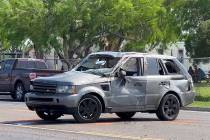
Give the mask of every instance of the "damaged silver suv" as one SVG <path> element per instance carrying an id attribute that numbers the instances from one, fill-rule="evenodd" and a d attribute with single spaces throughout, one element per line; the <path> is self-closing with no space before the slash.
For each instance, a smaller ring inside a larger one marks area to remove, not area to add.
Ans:
<path id="1" fill-rule="evenodd" d="M 160 120 L 172 120 L 176 119 L 179 113 L 180 107 L 185 106 L 193 102 L 195 95 L 193 88 L 193 83 L 191 77 L 183 66 L 176 58 L 169 56 L 145 54 L 144 53 L 126 52 L 97 52 L 89 55 L 78 65 L 71 71 L 49 77 L 40 77 L 31 82 L 31 92 L 26 94 L 26 105 L 31 110 L 36 111 L 37 115 L 44 120 L 55 120 L 65 114 L 72 114 L 76 121 L 81 122 L 93 122 L 97 121 L 102 113 L 116 113 L 116 115 L 123 119 L 129 119 L 134 116 L 136 112 L 142 112 L 155 113 Z"/>

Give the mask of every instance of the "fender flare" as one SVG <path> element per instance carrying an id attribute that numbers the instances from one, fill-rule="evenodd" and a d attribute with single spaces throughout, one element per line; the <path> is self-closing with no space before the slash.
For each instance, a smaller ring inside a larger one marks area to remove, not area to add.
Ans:
<path id="1" fill-rule="evenodd" d="M 162 100 L 166 95 L 171 94 L 175 95 L 178 99 L 180 103 L 180 107 L 184 106 L 183 105 L 183 102 L 181 97 L 178 91 L 174 90 L 170 90 L 168 91 L 164 94 L 163 94 L 158 102 L 157 107 L 158 108 Z"/>

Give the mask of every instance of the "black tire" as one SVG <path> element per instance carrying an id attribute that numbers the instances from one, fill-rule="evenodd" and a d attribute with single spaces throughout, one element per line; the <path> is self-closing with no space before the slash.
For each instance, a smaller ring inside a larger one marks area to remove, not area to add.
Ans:
<path id="1" fill-rule="evenodd" d="M 25 94 L 25 90 L 24 85 L 20 82 L 18 82 L 15 86 L 15 90 L 13 94 L 11 96 L 14 100 L 19 101 L 24 101 Z"/>
<path id="2" fill-rule="evenodd" d="M 80 101 L 77 108 L 76 109 L 73 115 L 73 116 L 77 122 L 82 123 L 91 123 L 96 122 L 99 118 L 102 112 L 102 105 L 100 101 L 97 97 L 91 95 L 87 95 L 83 97 Z"/>
<path id="3" fill-rule="evenodd" d="M 132 118 L 136 113 L 137 112 L 120 112 L 116 113 L 117 116 L 124 120 L 127 120 Z"/>
<path id="4" fill-rule="evenodd" d="M 178 99 L 175 95 L 171 94 L 166 94 L 168 95 L 164 96 L 156 112 L 157 117 L 161 120 L 166 121 L 171 121 L 176 119 L 179 113 L 180 107 L 180 103 Z"/>
<path id="5" fill-rule="evenodd" d="M 57 120 L 60 116 L 61 118 L 62 114 L 57 112 L 52 112 L 40 111 L 36 111 L 36 114 L 42 119 L 47 121 L 52 120 L 50 121 Z"/>

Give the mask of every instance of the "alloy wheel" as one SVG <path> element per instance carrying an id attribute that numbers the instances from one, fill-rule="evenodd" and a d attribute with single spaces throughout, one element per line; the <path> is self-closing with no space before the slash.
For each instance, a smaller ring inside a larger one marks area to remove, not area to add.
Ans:
<path id="1" fill-rule="evenodd" d="M 177 115 L 177 114 L 179 110 L 178 107 L 179 109 L 179 105 L 175 97 L 174 99 L 173 96 L 169 96 L 165 103 L 163 107 L 164 113 L 170 118 L 172 118 Z"/>
<path id="2" fill-rule="evenodd" d="M 86 98 L 82 100 L 79 105 L 79 109 L 78 111 L 80 112 L 78 112 L 80 116 L 84 119 L 89 120 L 93 119 L 96 114 L 98 110 L 98 106 L 96 101 L 90 98 Z"/>

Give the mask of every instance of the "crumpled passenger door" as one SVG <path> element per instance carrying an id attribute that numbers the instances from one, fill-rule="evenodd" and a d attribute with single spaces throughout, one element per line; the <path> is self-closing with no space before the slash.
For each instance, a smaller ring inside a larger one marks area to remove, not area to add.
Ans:
<path id="1" fill-rule="evenodd" d="M 112 106 L 119 106 L 117 107 L 124 106 L 135 106 L 144 105 L 145 103 L 146 82 L 146 81 L 143 77 L 139 76 L 126 76 L 125 79 L 115 78 L 111 83 L 111 87 L 112 97 L 110 101 L 111 101 Z"/>
<path id="2" fill-rule="evenodd" d="M 144 59 L 142 58 L 129 58 L 132 59 L 136 59 L 137 70 L 136 74 L 134 71 L 130 70 L 128 72 L 128 76 L 123 77 L 125 78 L 116 77 L 112 77 L 111 82 L 111 97 L 109 100 L 109 104 L 113 107 L 118 107 L 123 110 L 123 109 L 127 110 L 138 109 L 145 104 L 146 83 L 146 79 L 141 74 L 141 69 L 140 71 L 141 65 L 141 59 Z M 130 68 L 131 68 L 131 66 L 127 66 Z"/>

